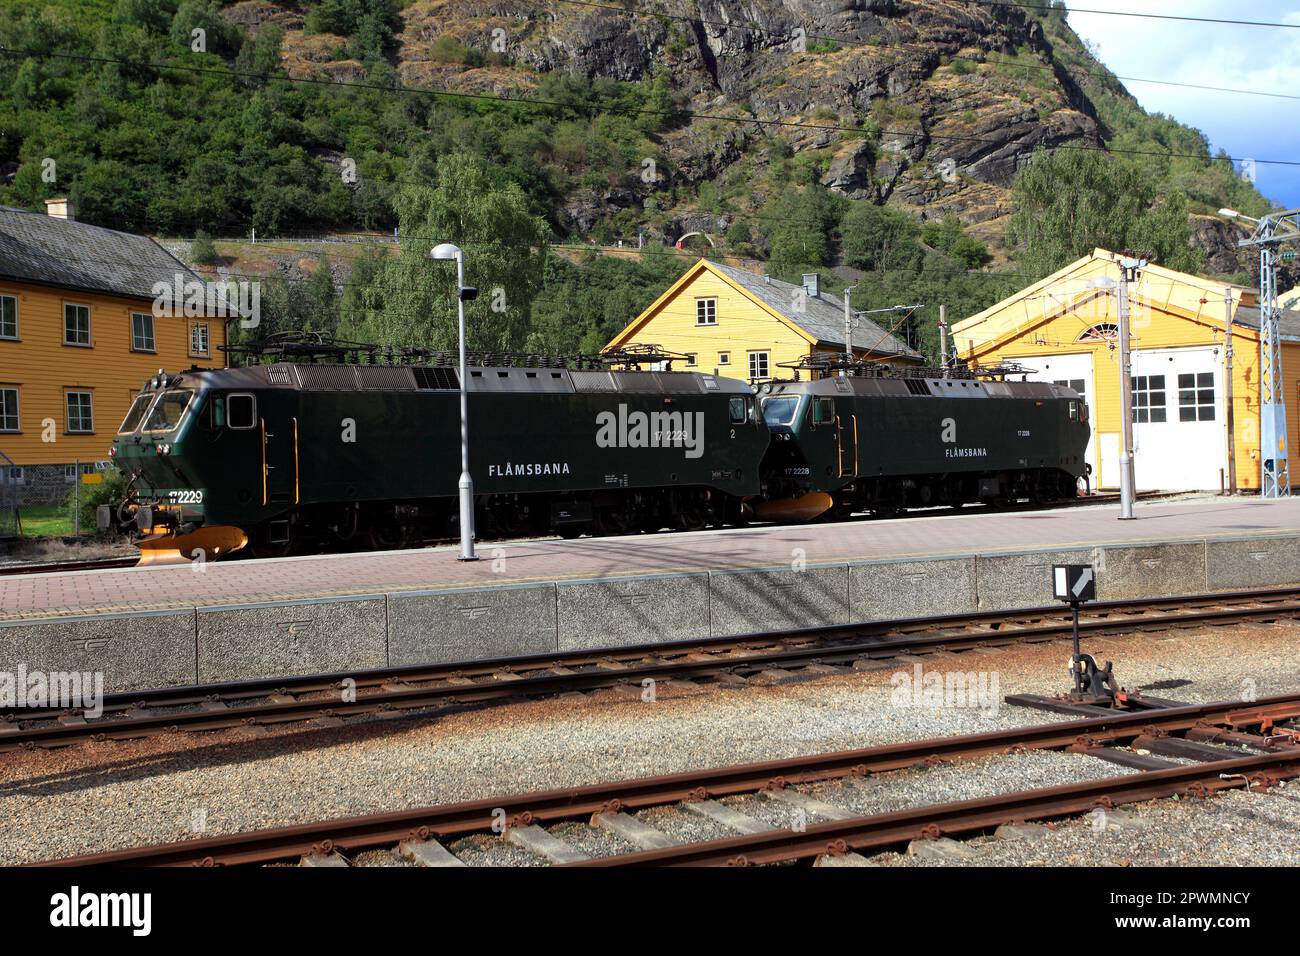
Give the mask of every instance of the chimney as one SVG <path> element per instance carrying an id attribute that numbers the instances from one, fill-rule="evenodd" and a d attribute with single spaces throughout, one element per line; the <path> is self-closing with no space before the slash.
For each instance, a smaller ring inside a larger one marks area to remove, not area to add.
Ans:
<path id="1" fill-rule="evenodd" d="M 811 274 L 804 274 L 802 277 L 802 286 L 809 297 L 815 298 L 819 296 L 819 274 L 815 273 Z"/>
<path id="2" fill-rule="evenodd" d="M 69 220 L 75 220 L 75 204 L 65 197 L 46 199 L 45 201 L 48 215 L 55 218 Z"/>

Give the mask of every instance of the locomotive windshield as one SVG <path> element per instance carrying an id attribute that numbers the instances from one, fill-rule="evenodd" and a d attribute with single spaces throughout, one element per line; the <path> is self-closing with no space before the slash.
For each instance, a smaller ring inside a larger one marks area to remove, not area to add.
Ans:
<path id="1" fill-rule="evenodd" d="M 146 421 L 144 430 L 149 432 L 162 431 L 170 431 L 176 428 L 182 419 L 190 403 L 194 393 L 189 390 L 178 389 L 164 392 L 159 396 Z"/>
<path id="2" fill-rule="evenodd" d="M 120 435 L 134 432 L 139 426 L 150 406 L 156 397 L 153 392 L 139 394 L 134 400 L 118 431 Z"/>
<path id="3" fill-rule="evenodd" d="M 763 403 L 763 416 L 768 425 L 790 425 L 796 416 L 799 400 L 799 396 L 776 396 L 767 398 Z"/>

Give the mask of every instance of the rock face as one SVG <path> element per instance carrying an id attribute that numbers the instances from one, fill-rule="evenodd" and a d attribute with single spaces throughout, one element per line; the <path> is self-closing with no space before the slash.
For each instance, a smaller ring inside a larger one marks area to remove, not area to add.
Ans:
<path id="1" fill-rule="evenodd" d="M 621 212 L 640 208 L 648 232 L 656 232 L 692 213 L 699 186 L 707 182 L 738 196 L 738 183 L 757 183 L 773 160 L 772 140 L 798 162 L 811 162 L 822 184 L 850 198 L 902 206 L 925 218 L 954 214 L 994 239 L 1010 206 L 1007 187 L 1038 146 L 1101 145 L 1103 132 L 1091 101 L 1069 73 L 1039 20 L 1024 8 L 966 0 L 629 0 L 538 4 L 529 0 L 417 0 L 402 7 L 396 57 L 403 82 L 477 93 L 526 94 L 550 71 L 626 81 L 663 77 L 689 114 L 686 120 L 654 138 L 665 167 L 659 179 L 646 183 L 635 167 L 607 191 L 585 183 L 561 202 L 562 224 L 580 237 Z M 360 65 L 331 58 L 328 38 L 286 39 L 296 72 L 353 74 Z M 231 8 L 249 24 L 274 18 L 268 0 L 245 0 Z M 470 65 L 449 62 L 445 53 L 449 40 L 477 52 Z M 1068 52 L 1076 64 L 1088 57 L 1080 44 Z M 756 187 L 748 196 L 756 206 L 767 198 Z"/>

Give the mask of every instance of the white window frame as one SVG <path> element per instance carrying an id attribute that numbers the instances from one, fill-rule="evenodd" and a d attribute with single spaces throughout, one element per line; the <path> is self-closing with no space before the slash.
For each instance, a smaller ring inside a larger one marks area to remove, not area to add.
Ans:
<path id="1" fill-rule="evenodd" d="M 1158 374 L 1134 376 L 1132 392 L 1133 397 L 1132 412 L 1134 424 L 1163 424 L 1170 421 L 1169 415 L 1170 407 L 1169 402 L 1168 373 L 1158 373 Z M 1162 405 L 1151 404 L 1151 397 L 1157 393 L 1162 397 Z M 1158 388 L 1151 386 L 1151 380 L 1158 378 L 1163 383 Z M 1152 414 L 1156 409 L 1164 416 L 1158 420 Z"/>
<path id="2" fill-rule="evenodd" d="M 189 327 L 189 356 L 194 357 L 211 357 L 211 332 L 209 322 L 192 322 Z M 195 334 L 202 330 L 205 349 L 201 351 L 195 348 Z"/>
<path id="3" fill-rule="evenodd" d="M 94 421 L 93 392 L 85 389 L 66 389 L 64 393 L 65 401 L 65 430 L 68 435 L 87 435 L 94 434 Z M 89 421 L 89 427 L 84 429 L 73 429 L 71 400 L 73 396 L 84 396 L 88 399 Z"/>
<path id="4" fill-rule="evenodd" d="M 771 378 L 770 373 L 771 366 L 769 350 L 752 350 L 747 352 L 748 358 L 749 377 L 751 380 L 766 379 Z M 763 368 L 761 375 L 755 372 L 756 360 L 761 361 Z"/>
<path id="5" fill-rule="evenodd" d="M 77 481 L 77 466 L 74 464 L 63 465 L 63 475 L 65 483 L 72 484 Z"/>
<path id="6" fill-rule="evenodd" d="M 1178 416 L 1177 422 L 1184 424 L 1217 420 L 1218 389 L 1213 371 L 1175 373 L 1174 380 L 1176 384 Z M 1182 387 L 1181 380 L 1182 376 L 1191 376 L 1194 384 L 1189 388 Z M 1185 392 L 1191 392 L 1194 400 L 1186 404 L 1183 397 Z M 1210 384 L 1206 386 L 1199 385 L 1200 379 L 1206 376 L 1210 377 Z M 1194 417 L 1187 419 L 1183 418 L 1184 409 L 1191 409 Z M 1201 401 L 1202 393 L 1207 391 L 1211 394 L 1208 401 Z M 1202 417 L 1203 411 L 1209 411 L 1209 417 Z"/>
<path id="7" fill-rule="evenodd" d="M 23 466 L 10 466 L 7 471 L 7 478 L 8 482 L 14 485 L 25 485 L 25 470 Z"/>
<path id="8" fill-rule="evenodd" d="M 718 365 L 730 365 L 730 352 L 718 352 Z"/>
<path id="9" fill-rule="evenodd" d="M 697 297 L 695 301 L 696 305 L 696 316 L 695 325 L 700 326 L 707 326 L 711 327 L 717 325 L 717 297 Z"/>
<path id="10" fill-rule="evenodd" d="M 13 413 L 13 419 L 15 424 L 12 429 L 4 427 L 4 419 L 0 416 L 0 433 L 9 434 L 16 434 L 21 432 L 21 401 L 19 393 L 19 387 L 15 385 L 7 385 L 5 386 L 0 386 L 0 393 L 7 392 L 12 392 L 14 404 Z"/>
<path id="11" fill-rule="evenodd" d="M 697 364 L 697 353 L 690 352 L 686 353 L 686 361 L 685 363 L 687 367 L 695 367 Z"/>
<path id="12" fill-rule="evenodd" d="M 134 311 L 130 313 L 131 319 L 131 352 L 156 353 L 157 349 L 155 320 L 152 312 L 140 312 Z M 136 323 L 137 317 L 148 321 L 148 345 L 142 345 L 137 338 Z"/>
<path id="13" fill-rule="evenodd" d="M 8 294 L 0 294 L 0 340 L 9 341 L 18 341 L 20 334 L 18 307 L 18 296 Z M 4 302 L 12 302 L 13 324 L 13 334 L 5 334 L 3 324 Z"/>
<path id="14" fill-rule="evenodd" d="M 93 348 L 93 318 L 91 305 L 85 303 L 63 302 L 63 344 L 70 347 L 85 348 Z M 86 342 L 70 340 L 68 336 L 69 309 L 84 309 L 86 316 Z"/>

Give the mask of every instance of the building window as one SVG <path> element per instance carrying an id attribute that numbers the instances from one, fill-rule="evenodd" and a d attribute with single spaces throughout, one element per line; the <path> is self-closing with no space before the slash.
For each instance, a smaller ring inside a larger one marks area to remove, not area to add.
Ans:
<path id="1" fill-rule="evenodd" d="M 156 350 L 154 323 L 154 316 L 150 313 L 131 313 L 132 333 L 132 351 L 152 352 Z"/>
<path id="2" fill-rule="evenodd" d="M 68 391 L 66 395 L 67 419 L 67 432 L 74 434 L 88 434 L 93 433 L 92 393 L 87 391 Z"/>
<path id="3" fill-rule="evenodd" d="M 1079 337 L 1079 342 L 1115 339 L 1118 335 L 1118 326 L 1113 323 L 1100 323 L 1085 330 Z"/>
<path id="4" fill-rule="evenodd" d="M 64 336 L 64 343 L 68 345 L 87 347 L 91 346 L 91 325 L 90 306 L 65 303 L 64 308 L 65 327 Z"/>
<path id="5" fill-rule="evenodd" d="M 0 339 L 18 339 L 17 305 L 18 301 L 15 296 L 5 295 L 0 295 Z"/>
<path id="6" fill-rule="evenodd" d="M 697 353 L 685 353 L 686 357 L 686 361 L 685 363 L 687 367 L 695 367 L 697 363 Z"/>
<path id="7" fill-rule="evenodd" d="M 749 363 L 749 375 L 750 379 L 764 379 L 769 377 L 769 353 L 765 351 L 748 353 Z"/>
<path id="8" fill-rule="evenodd" d="M 718 352 L 718 365 L 729 365 L 730 361 L 729 352 Z"/>
<path id="9" fill-rule="evenodd" d="M 17 388 L 7 387 L 0 389 L 0 432 L 19 432 L 19 397 Z"/>
<path id="10" fill-rule="evenodd" d="M 10 483 L 17 485 L 22 485 L 25 481 L 25 473 L 23 467 L 19 466 L 13 466 L 8 469 L 7 473 Z"/>
<path id="11" fill-rule="evenodd" d="M 1137 376 L 1133 378 L 1133 422 L 1138 423 L 1162 423 L 1167 421 L 1167 406 L 1164 374 L 1151 376 Z"/>
<path id="12" fill-rule="evenodd" d="M 696 325 L 701 326 L 711 326 L 717 324 L 717 298 L 697 298 L 696 303 Z"/>
<path id="13" fill-rule="evenodd" d="M 205 323 L 196 323 L 190 327 L 190 355 L 195 356 L 209 356 L 209 326 Z"/>
<path id="14" fill-rule="evenodd" d="M 1213 372 L 1178 374 L 1179 422 L 1215 421 L 1215 396 Z"/>

